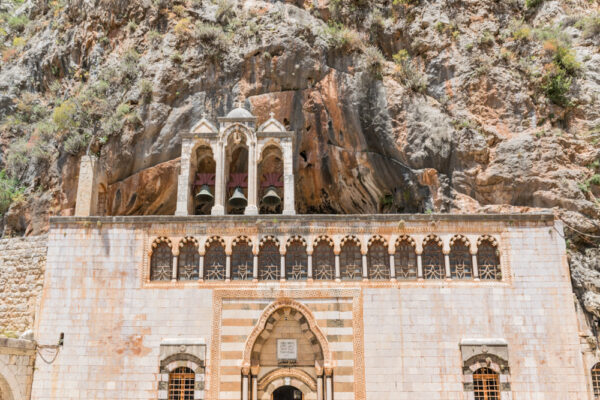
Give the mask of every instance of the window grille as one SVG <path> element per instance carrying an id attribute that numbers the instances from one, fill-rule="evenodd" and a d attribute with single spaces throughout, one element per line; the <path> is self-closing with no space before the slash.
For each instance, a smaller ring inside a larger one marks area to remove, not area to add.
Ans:
<path id="1" fill-rule="evenodd" d="M 394 259 L 396 274 L 397 279 L 417 279 L 417 260 L 414 246 L 410 244 L 407 240 L 403 240 L 396 245 L 396 250 Z"/>
<path id="2" fill-rule="evenodd" d="M 500 396 L 499 375 L 489 368 L 479 368 L 473 375 L 474 397 L 475 400 L 500 400 Z"/>
<path id="3" fill-rule="evenodd" d="M 451 273 L 451 277 L 455 279 L 470 279 L 473 277 L 472 258 L 471 253 L 470 255 L 469 247 L 462 242 L 456 242 L 452 245 L 449 257 Z"/>
<path id="4" fill-rule="evenodd" d="M 358 280 L 362 279 L 362 257 L 360 245 L 353 241 L 347 241 L 342 246 L 340 256 L 340 266 L 341 278 L 344 280 Z"/>
<path id="5" fill-rule="evenodd" d="M 232 247 L 231 266 L 231 276 L 233 280 L 251 280 L 253 277 L 253 256 L 252 247 L 249 242 L 245 240 L 240 240 Z"/>
<path id="6" fill-rule="evenodd" d="M 226 256 L 224 247 L 219 241 L 215 240 L 210 242 L 204 257 L 204 279 L 209 280 L 224 280 L 226 272 Z"/>
<path id="7" fill-rule="evenodd" d="M 151 260 L 151 264 L 150 279 L 154 281 L 164 281 L 171 280 L 172 276 L 173 255 L 172 254 L 171 248 L 166 242 L 161 242 L 156 247 L 152 253 Z"/>
<path id="8" fill-rule="evenodd" d="M 489 240 L 485 240 L 478 244 L 477 262 L 480 280 L 502 280 L 502 276 L 498 251 L 497 247 L 492 244 Z"/>
<path id="9" fill-rule="evenodd" d="M 188 241 L 181 247 L 178 259 L 178 280 L 197 280 L 199 276 L 199 260 L 200 258 L 197 245 L 193 241 Z"/>
<path id="10" fill-rule="evenodd" d="M 268 240 L 262 244 L 258 258 L 259 279 L 264 280 L 279 280 L 280 278 L 281 259 L 278 245 L 272 240 Z"/>
<path id="11" fill-rule="evenodd" d="M 440 245 L 434 242 L 429 242 L 424 246 L 422 256 L 423 274 L 425 279 L 443 279 L 445 276 L 445 269 L 444 256 L 442 249 Z"/>
<path id="12" fill-rule="evenodd" d="M 591 371 L 592 383 L 594 398 L 596 400 L 600 399 L 600 363 L 596 363 L 593 367 Z"/>
<path id="13" fill-rule="evenodd" d="M 369 279 L 380 280 L 389 279 L 390 275 L 389 254 L 385 245 L 382 241 L 377 240 L 369 245 L 367 259 L 368 275 Z"/>
<path id="14" fill-rule="evenodd" d="M 332 280 L 335 276 L 335 255 L 332 247 L 326 239 L 321 239 L 314 248 L 312 257 L 313 277 L 316 280 Z"/>
<path id="15" fill-rule="evenodd" d="M 301 241 L 296 239 L 291 242 L 288 246 L 285 259 L 286 263 L 286 269 L 287 279 L 294 280 L 303 280 L 307 279 L 308 263 L 308 258 L 305 245 Z"/>
<path id="16" fill-rule="evenodd" d="M 195 376 L 194 371 L 189 368 L 183 367 L 179 367 L 169 374 L 169 393 L 168 400 L 193 400 L 194 396 Z"/>

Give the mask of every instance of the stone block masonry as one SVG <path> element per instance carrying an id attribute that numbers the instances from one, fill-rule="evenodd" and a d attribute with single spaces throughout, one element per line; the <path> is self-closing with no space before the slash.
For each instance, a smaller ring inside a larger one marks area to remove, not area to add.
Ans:
<path id="1" fill-rule="evenodd" d="M 47 246 L 47 236 L 35 236 L 37 237 L 13 238 L 0 240 L 0 335 L 19 334 L 33 327 L 36 315 L 36 308 L 42 290 L 46 260 Z"/>

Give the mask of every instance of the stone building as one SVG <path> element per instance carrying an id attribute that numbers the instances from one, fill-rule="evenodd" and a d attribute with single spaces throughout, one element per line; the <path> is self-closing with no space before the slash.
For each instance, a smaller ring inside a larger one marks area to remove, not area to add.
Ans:
<path id="1" fill-rule="evenodd" d="M 457 215 L 296 215 L 294 208 L 293 134 L 272 117 L 259 127 L 250 112 L 238 108 L 219 120 L 219 128 L 203 118 L 189 134 L 183 135 L 176 216 L 104 216 L 104 178 L 92 157 L 82 161 L 76 216 L 51 219 L 44 287 L 34 328 L 38 345 L 58 343 L 50 363 L 37 359 L 31 392 L 31 399 L 184 399 L 239 400 L 466 399 L 470 400 L 547 399 L 593 399 L 600 382 L 594 354 L 583 354 L 580 324 L 574 303 L 561 224 L 550 214 Z"/>

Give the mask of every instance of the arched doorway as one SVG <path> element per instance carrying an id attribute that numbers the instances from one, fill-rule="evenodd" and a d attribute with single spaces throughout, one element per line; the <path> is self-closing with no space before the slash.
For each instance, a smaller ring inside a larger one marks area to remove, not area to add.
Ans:
<path id="1" fill-rule="evenodd" d="M 274 391 L 272 396 L 272 400 L 303 400 L 303 396 L 300 390 L 293 386 L 282 386 Z"/>

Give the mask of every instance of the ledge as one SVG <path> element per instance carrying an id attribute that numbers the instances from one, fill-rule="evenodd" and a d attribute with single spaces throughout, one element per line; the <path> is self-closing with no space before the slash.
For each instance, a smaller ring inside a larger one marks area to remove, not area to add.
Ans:
<path id="1" fill-rule="evenodd" d="M 130 224 L 167 223 L 193 223 L 200 224 L 204 223 L 211 224 L 222 222 L 254 223 L 252 224 L 285 222 L 314 223 L 336 223 L 353 222 L 364 223 L 373 222 L 384 223 L 415 222 L 504 222 L 508 223 L 515 222 L 541 222 L 554 223 L 554 215 L 550 212 L 541 213 L 479 214 L 343 214 L 330 214 L 272 215 L 259 215 L 255 216 L 243 215 L 227 215 L 223 216 L 203 215 L 186 216 L 164 215 L 129 216 L 112 216 L 68 217 L 60 216 L 50 217 L 50 224 L 59 225 L 74 223 Z"/>
<path id="2" fill-rule="evenodd" d="M 0 348 L 7 348 L 21 350 L 35 350 L 36 344 L 34 341 L 25 339 L 9 338 L 0 338 Z"/>

